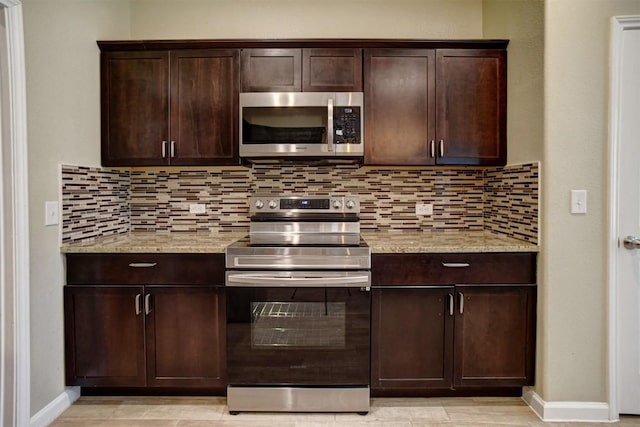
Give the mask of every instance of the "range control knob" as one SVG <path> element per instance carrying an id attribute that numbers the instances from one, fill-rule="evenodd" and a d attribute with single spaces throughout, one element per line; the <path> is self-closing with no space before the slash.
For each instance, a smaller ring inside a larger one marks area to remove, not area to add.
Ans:
<path id="1" fill-rule="evenodd" d="M 336 200 L 333 201 L 333 208 L 335 209 L 339 209 L 343 206 L 342 205 L 341 201 L 336 199 Z"/>
<path id="2" fill-rule="evenodd" d="M 270 200 L 269 203 L 269 208 L 272 209 L 276 209 L 278 205 L 276 200 Z"/>
<path id="3" fill-rule="evenodd" d="M 262 209 L 264 206 L 264 204 L 262 200 L 257 200 L 255 203 L 255 208 L 258 209 Z"/>
<path id="4" fill-rule="evenodd" d="M 352 200 L 347 200 L 346 203 L 346 207 L 347 209 L 351 209 L 355 208 L 356 205 L 354 201 Z"/>

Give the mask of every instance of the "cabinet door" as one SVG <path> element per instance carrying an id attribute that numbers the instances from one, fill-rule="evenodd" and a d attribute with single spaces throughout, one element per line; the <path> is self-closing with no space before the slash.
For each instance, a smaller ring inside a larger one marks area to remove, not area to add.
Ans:
<path id="1" fill-rule="evenodd" d="M 197 386 L 208 387 L 225 385 L 226 358 L 225 353 L 225 307 L 222 287 L 170 286 L 146 286 L 145 292 L 147 319 L 146 327 L 147 339 L 147 362 L 148 384 L 160 386 Z"/>
<path id="2" fill-rule="evenodd" d="M 239 52 L 234 50 L 186 50 L 171 52 L 171 165 L 239 165 L 237 132 L 238 128 L 239 60 Z"/>
<path id="3" fill-rule="evenodd" d="M 506 161 L 506 52 L 502 50 L 482 50 L 444 49 L 437 51 L 437 84 L 436 137 L 438 158 L 437 164 L 472 165 L 504 165 Z"/>
<path id="4" fill-rule="evenodd" d="M 425 165 L 434 164 L 433 142 L 435 137 L 435 50 L 415 50 L 375 49 L 365 50 L 364 59 L 365 124 L 365 163 L 371 165 Z"/>
<path id="5" fill-rule="evenodd" d="M 451 386 L 452 374 L 453 317 L 450 313 L 449 304 L 453 295 L 453 286 L 447 287 L 409 288 L 394 288 L 374 289 L 372 296 L 372 372 L 371 382 L 373 390 L 414 389 L 433 387 L 445 388 Z"/>
<path id="6" fill-rule="evenodd" d="M 454 386 L 513 386 L 532 385 L 534 377 L 536 286 L 491 286 L 471 285 L 469 286 L 456 286 L 457 302 L 455 325 L 455 339 Z"/>
<path id="7" fill-rule="evenodd" d="M 65 286 L 64 291 L 66 363 L 66 385 L 87 386 L 144 386 L 146 376 L 145 361 L 144 320 L 140 305 L 143 290 L 141 286 L 118 287 L 114 286 Z"/>
<path id="8" fill-rule="evenodd" d="M 331 92 L 335 91 L 342 92 L 362 92 L 362 49 L 338 48 L 329 48 L 319 49 L 303 49 L 302 68 L 303 73 L 302 86 L 302 91 L 313 92 Z"/>
<path id="9" fill-rule="evenodd" d="M 241 55 L 241 65 L 242 87 L 242 92 L 297 92 L 301 91 L 301 59 L 302 53 L 301 49 L 243 49 Z"/>
<path id="10" fill-rule="evenodd" d="M 101 55 L 101 63 L 102 165 L 107 166 L 126 166 L 163 165 L 168 163 L 168 154 L 163 148 L 163 141 L 169 141 L 169 52 L 106 52 Z"/>

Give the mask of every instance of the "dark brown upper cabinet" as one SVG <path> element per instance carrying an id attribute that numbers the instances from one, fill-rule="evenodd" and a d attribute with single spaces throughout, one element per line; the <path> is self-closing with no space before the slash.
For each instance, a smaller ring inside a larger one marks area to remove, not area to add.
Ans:
<path id="1" fill-rule="evenodd" d="M 101 56 L 102 145 L 102 165 L 107 166 L 200 165 L 235 165 L 239 163 L 237 127 L 239 86 L 239 51 L 232 49 L 189 50 L 161 51 L 104 51 Z"/>
<path id="2" fill-rule="evenodd" d="M 364 56 L 365 129 L 365 164 L 374 165 L 504 165 L 506 161 L 506 51 L 502 49 L 365 49 Z"/>
<path id="3" fill-rule="evenodd" d="M 257 48 L 242 50 L 241 58 L 242 80 L 242 92 L 317 92 L 328 91 L 357 92 L 362 91 L 362 48 Z"/>

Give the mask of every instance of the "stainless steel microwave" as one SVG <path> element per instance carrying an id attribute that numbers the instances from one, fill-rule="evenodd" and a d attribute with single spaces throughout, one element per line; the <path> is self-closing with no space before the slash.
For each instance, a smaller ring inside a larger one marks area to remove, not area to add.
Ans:
<path id="1" fill-rule="evenodd" d="M 241 157 L 250 159 L 283 158 L 360 158 L 364 155 L 363 126 L 363 92 L 338 92 L 334 93 L 316 92 L 279 92 L 277 93 L 240 93 L 239 131 L 240 141 L 239 153 Z"/>

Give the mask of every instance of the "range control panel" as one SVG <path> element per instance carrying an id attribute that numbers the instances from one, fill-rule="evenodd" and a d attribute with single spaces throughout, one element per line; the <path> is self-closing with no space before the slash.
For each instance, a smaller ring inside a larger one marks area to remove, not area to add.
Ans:
<path id="1" fill-rule="evenodd" d="M 339 197 L 319 196 L 293 196 L 289 197 L 271 196 L 250 196 L 250 214 L 261 213 L 294 213 L 298 212 L 319 213 L 360 213 L 360 204 L 357 196 L 343 196 Z"/>

